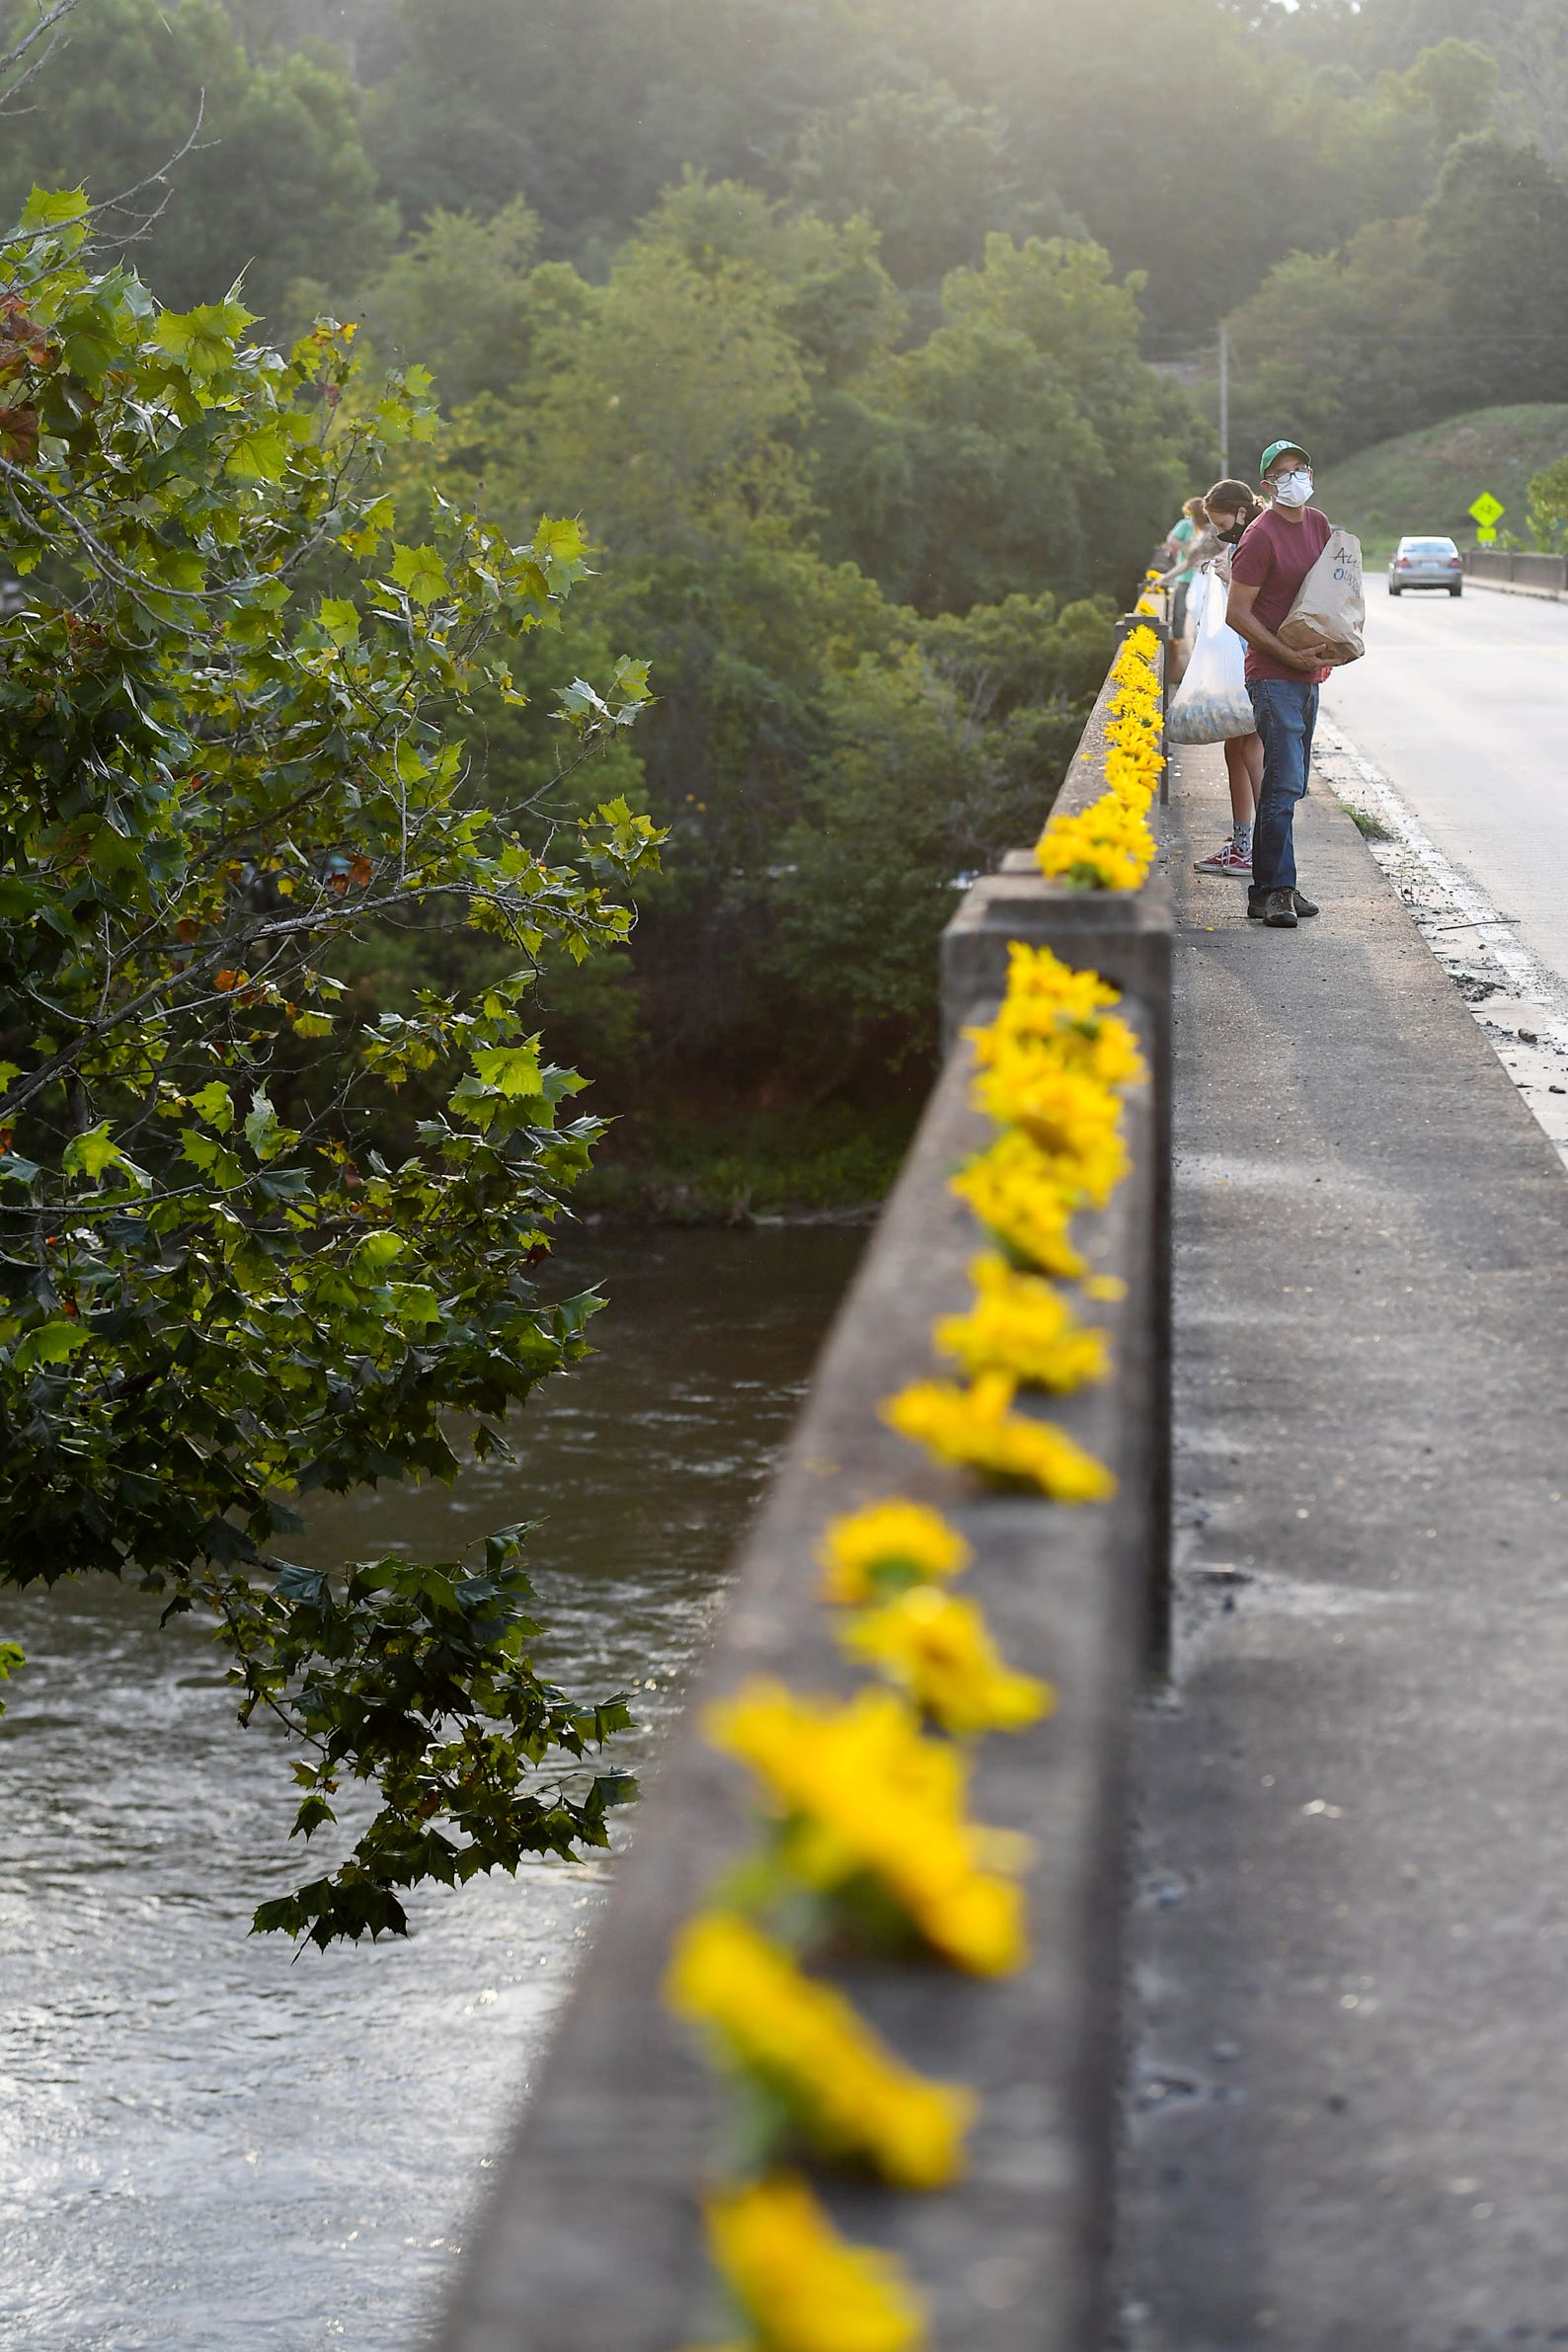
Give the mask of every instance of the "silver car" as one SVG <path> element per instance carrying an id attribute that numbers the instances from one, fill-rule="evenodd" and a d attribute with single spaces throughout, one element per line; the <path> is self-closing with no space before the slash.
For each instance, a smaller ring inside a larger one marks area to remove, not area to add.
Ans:
<path id="1" fill-rule="evenodd" d="M 1406 536 L 1399 541 L 1388 566 L 1388 593 L 1398 595 L 1407 588 L 1443 588 L 1455 598 L 1462 593 L 1462 559 L 1452 538 L 1433 536 Z"/>

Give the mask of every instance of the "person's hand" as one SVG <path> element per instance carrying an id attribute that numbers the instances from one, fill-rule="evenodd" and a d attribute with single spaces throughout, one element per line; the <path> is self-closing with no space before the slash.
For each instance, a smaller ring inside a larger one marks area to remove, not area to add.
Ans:
<path id="1" fill-rule="evenodd" d="M 1332 666 L 1326 651 L 1322 649 L 1306 650 L 1286 646 L 1284 650 L 1284 659 L 1292 668 L 1308 675 L 1315 675 L 1321 668 Z"/>

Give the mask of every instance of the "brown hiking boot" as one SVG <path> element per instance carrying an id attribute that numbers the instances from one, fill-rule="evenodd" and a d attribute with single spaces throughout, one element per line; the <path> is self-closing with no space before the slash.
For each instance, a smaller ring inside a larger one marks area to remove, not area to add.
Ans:
<path id="1" fill-rule="evenodd" d="M 1267 927 L 1295 928 L 1298 922 L 1294 902 L 1294 893 L 1289 889 L 1277 889 L 1269 892 L 1263 906 L 1261 918 Z"/>

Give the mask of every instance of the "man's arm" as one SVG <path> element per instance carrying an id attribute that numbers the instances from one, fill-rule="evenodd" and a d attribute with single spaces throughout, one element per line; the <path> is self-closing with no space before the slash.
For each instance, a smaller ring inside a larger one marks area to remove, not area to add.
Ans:
<path id="1" fill-rule="evenodd" d="M 1229 588 L 1226 616 L 1228 626 L 1256 650 L 1283 665 L 1303 674 L 1315 676 L 1324 666 L 1321 654 L 1304 654 L 1287 644 L 1255 617 L 1254 608 L 1260 585 L 1243 583 L 1232 578 Z"/>

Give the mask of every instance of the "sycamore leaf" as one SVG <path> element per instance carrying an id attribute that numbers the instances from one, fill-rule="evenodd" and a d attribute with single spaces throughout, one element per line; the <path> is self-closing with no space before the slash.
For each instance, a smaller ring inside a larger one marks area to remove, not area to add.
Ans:
<path id="1" fill-rule="evenodd" d="M 434 549 L 428 546 L 410 547 L 395 542 L 391 572 L 393 581 L 405 589 L 416 603 L 426 606 L 433 602 L 448 587 L 445 566 Z"/>
<path id="2" fill-rule="evenodd" d="M 543 518 L 537 527 L 533 542 L 533 551 L 542 561 L 570 565 L 580 563 L 587 553 L 587 538 L 581 521 L 574 518 Z"/>
<path id="3" fill-rule="evenodd" d="M 203 1121 L 221 1134 L 225 1134 L 232 1128 L 234 1121 L 234 1107 L 229 1089 L 223 1081 L 214 1079 L 191 1097 L 192 1105 Z"/>
<path id="4" fill-rule="evenodd" d="M 342 533 L 339 542 L 359 561 L 367 561 L 373 556 L 382 538 L 389 533 L 394 519 L 394 502 L 389 494 L 383 494 L 367 504 L 361 511 L 357 524 Z"/>
<path id="5" fill-rule="evenodd" d="M 536 1044 L 512 1048 L 493 1048 L 476 1051 L 471 1057 L 476 1072 L 485 1085 L 496 1089 L 508 1097 L 535 1095 L 540 1091 L 540 1063 Z"/>
<path id="6" fill-rule="evenodd" d="M 244 1172 L 238 1159 L 212 1137 L 204 1135 L 196 1130 L 185 1130 L 182 1135 L 182 1149 L 185 1156 L 222 1188 L 230 1189 L 244 1181 Z"/>
<path id="7" fill-rule="evenodd" d="M 349 645 L 358 636 L 360 623 L 358 611 L 352 600 L 332 598 L 323 596 L 318 611 L 318 621 L 326 635 L 340 647 Z"/>
<path id="8" fill-rule="evenodd" d="M 109 1124 L 106 1120 L 96 1128 L 73 1137 L 65 1148 L 62 1164 L 67 1173 L 85 1175 L 90 1182 L 96 1182 L 106 1167 L 120 1161 L 122 1156 L 119 1146 L 109 1137 Z"/>
<path id="9" fill-rule="evenodd" d="M 160 585 L 187 591 L 198 591 L 205 587 L 205 567 L 199 554 L 194 550 L 169 549 L 161 552 L 149 571 Z"/>
<path id="10" fill-rule="evenodd" d="M 399 1284 L 388 1285 L 397 1323 L 404 1328 L 417 1328 L 440 1322 L 440 1308 L 433 1290 L 429 1285 Z"/>
<path id="11" fill-rule="evenodd" d="M 257 429 L 243 435 L 230 452 L 224 471 L 239 481 L 277 483 L 284 477 L 290 452 L 289 440 L 280 423 L 274 423 Z"/>
<path id="12" fill-rule="evenodd" d="M 79 1322 L 52 1317 L 29 1331 L 18 1344 L 14 1358 L 14 1367 L 19 1372 L 31 1371 L 38 1364 L 63 1364 L 88 1341 L 89 1333 Z"/>
<path id="13" fill-rule="evenodd" d="M 211 377 L 233 363 L 235 345 L 256 316 L 235 299 L 219 304 L 201 305 L 185 314 L 161 311 L 154 329 L 154 339 L 162 350 L 198 383 Z"/>
<path id="14" fill-rule="evenodd" d="M 313 1793 L 305 1797 L 300 1803 L 290 1836 L 303 1835 L 308 1841 L 315 1829 L 325 1822 L 335 1822 L 337 1817 L 330 1803 L 321 1795 Z"/>
<path id="15" fill-rule="evenodd" d="M 407 1245 L 400 1235 L 384 1231 L 366 1235 L 354 1252 L 354 1264 L 359 1271 L 375 1280 L 403 1254 Z"/>
<path id="16" fill-rule="evenodd" d="M 615 663 L 611 680 L 611 693 L 621 702 L 628 705 L 640 704 L 650 699 L 650 680 L 651 663 L 647 660 L 635 660 L 622 655 Z"/>
<path id="17" fill-rule="evenodd" d="M 257 1087 L 253 1094 L 253 1107 L 244 1122 L 244 1134 L 253 1151 L 261 1160 L 272 1156 L 270 1145 L 275 1146 L 278 1125 L 276 1110 L 263 1088 Z"/>
<path id="18" fill-rule="evenodd" d="M 63 225 L 80 218 L 89 210 L 89 199 L 84 190 L 46 190 L 35 183 L 20 216 L 20 227 L 29 231 Z"/>
<path id="19" fill-rule="evenodd" d="M 580 677 L 557 689 L 558 714 L 573 725 L 582 726 L 595 717 L 607 718 L 611 715 L 607 705 L 588 681 Z"/>

